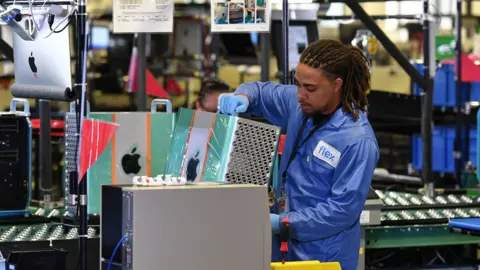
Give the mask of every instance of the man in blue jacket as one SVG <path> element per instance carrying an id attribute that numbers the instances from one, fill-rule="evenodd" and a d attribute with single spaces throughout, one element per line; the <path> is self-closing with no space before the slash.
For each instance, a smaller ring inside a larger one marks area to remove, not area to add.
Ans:
<path id="1" fill-rule="evenodd" d="M 331 40 L 321 40 L 311 44 L 302 54 L 295 75 L 296 85 L 281 85 L 270 82 L 255 82 L 241 85 L 232 96 L 222 96 L 219 107 L 222 113 L 233 115 L 244 112 L 265 117 L 269 122 L 288 130 L 281 162 L 279 183 L 275 190 L 278 212 L 270 215 L 273 233 L 278 234 L 281 220 L 288 218 L 291 230 L 287 261 L 318 260 L 324 262 L 340 262 L 343 270 L 355 270 L 358 263 L 360 240 L 360 229 L 359 218 L 367 196 L 373 175 L 379 156 L 377 141 L 365 112 L 368 103 L 366 94 L 370 87 L 370 75 L 367 60 L 360 49 Z M 274 240 L 273 253 L 279 249 L 279 242 Z M 274 262 L 281 259 L 273 257 Z"/>

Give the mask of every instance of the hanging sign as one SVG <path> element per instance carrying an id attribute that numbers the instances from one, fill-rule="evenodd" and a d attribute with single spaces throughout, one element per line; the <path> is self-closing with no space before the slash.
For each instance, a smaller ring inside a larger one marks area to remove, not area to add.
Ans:
<path id="1" fill-rule="evenodd" d="M 211 32 L 270 32 L 271 0 L 211 0 Z"/>
<path id="2" fill-rule="evenodd" d="M 435 42 L 436 52 L 436 60 L 440 60 L 453 59 L 455 58 L 455 48 L 456 44 L 455 37 L 454 35 L 451 35 L 447 36 L 436 36 Z"/>
<path id="3" fill-rule="evenodd" d="M 113 33 L 169 33 L 173 32 L 174 0 L 113 0 Z"/>

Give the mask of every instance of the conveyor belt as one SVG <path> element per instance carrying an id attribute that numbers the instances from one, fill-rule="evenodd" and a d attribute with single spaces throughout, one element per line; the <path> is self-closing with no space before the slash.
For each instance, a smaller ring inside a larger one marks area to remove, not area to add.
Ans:
<path id="1" fill-rule="evenodd" d="M 449 220 L 453 218 L 475 218 L 480 217 L 480 208 L 457 208 L 453 209 L 433 209 L 411 210 L 387 211 L 382 211 L 381 216 L 382 225 L 395 225 L 430 224 L 443 224 L 448 223 Z"/>
<path id="2" fill-rule="evenodd" d="M 462 208 L 480 208 L 480 197 L 475 197 L 463 195 L 456 195 L 452 194 L 446 195 L 438 195 L 433 197 L 425 195 L 405 193 L 395 192 L 383 192 L 376 190 L 377 193 L 384 204 L 383 210 L 402 210 L 425 209 L 427 210 L 433 208 L 433 209 Z"/>
<path id="3" fill-rule="evenodd" d="M 384 192 L 377 190 L 371 193 L 369 199 L 374 199 L 376 193 L 383 203 L 379 217 L 381 222 L 380 226 L 411 225 L 442 224 L 447 224 L 451 219 L 480 218 L 480 197 L 474 197 L 463 195 L 439 195 L 432 197 L 423 195 L 388 191 Z M 69 239 L 76 238 L 76 228 L 68 225 L 62 225 L 63 227 L 55 227 L 55 222 L 61 222 L 62 217 L 67 213 L 62 209 L 47 210 L 41 209 L 32 209 L 33 216 L 41 216 L 52 222 L 51 224 L 44 223 L 31 225 L 17 225 L 10 227 L 5 226 L 0 228 L 0 242 L 5 241 L 17 241 L 14 239 L 29 239 L 34 240 L 37 238 L 48 237 L 55 229 L 62 231 L 54 237 Z M 97 237 L 99 233 L 93 233 L 91 237 Z M 379 223 L 374 224 L 362 224 L 364 225 L 375 226 Z M 371 209 L 367 209 L 369 214 L 372 215 Z M 91 230 L 96 228 L 93 224 Z"/>
<path id="4" fill-rule="evenodd" d="M 74 227 L 67 226 L 59 224 L 45 223 L 46 224 L 24 225 L 17 225 L 5 227 L 0 227 L 0 243 L 10 242 L 31 241 L 65 240 L 74 239 L 78 238 L 78 229 Z M 88 230 L 87 234 L 89 238 L 95 238 L 99 236 L 99 228 L 91 227 Z"/>

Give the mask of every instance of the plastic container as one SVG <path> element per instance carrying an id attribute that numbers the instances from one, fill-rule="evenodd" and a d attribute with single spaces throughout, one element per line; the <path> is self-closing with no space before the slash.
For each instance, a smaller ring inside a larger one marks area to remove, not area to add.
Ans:
<path id="1" fill-rule="evenodd" d="M 480 168 L 480 155 L 480 151 L 477 151 L 476 154 L 476 162 L 472 164 L 475 164 L 477 168 L 477 176 L 477 178 L 480 182 L 480 169 L 479 170 L 478 168 Z M 477 115 L 477 130 L 480 130 L 480 121 L 478 121 L 480 118 L 480 110 L 478 110 Z M 480 142 L 480 132 L 477 132 L 476 137 L 476 141 L 479 142 Z M 476 148 L 475 150 L 477 150 Z"/>
<path id="2" fill-rule="evenodd" d="M 480 101 L 480 82 L 473 82 L 471 83 L 470 94 L 470 100 L 473 101 Z"/>
<path id="3" fill-rule="evenodd" d="M 438 67 L 436 71 L 434 82 L 434 87 L 433 106 L 447 106 L 448 96 L 448 89 L 452 84 L 450 81 L 450 76 L 453 82 L 453 74 L 450 73 L 453 69 L 450 65 L 446 64 Z M 423 90 L 419 85 L 415 84 L 413 89 L 414 95 L 420 96 Z M 423 63 L 415 63 L 414 65 L 417 70 L 423 75 L 424 71 L 423 67 Z"/>
<path id="4" fill-rule="evenodd" d="M 454 64 L 445 63 L 438 66 L 436 70 L 434 81 L 433 106 L 446 107 L 456 107 L 456 94 L 455 69 Z M 480 100 L 480 83 L 472 83 L 471 94 L 471 100 L 477 101 Z M 420 96 L 422 92 L 422 89 L 419 85 L 415 84 L 413 90 L 414 95 Z M 414 66 L 423 76 L 423 63 L 415 63 Z M 463 85 L 462 90 L 465 95 L 466 85 Z M 467 100 L 463 94 L 463 101 Z M 476 84 L 475 86 L 472 84 Z"/>
<path id="5" fill-rule="evenodd" d="M 432 169 L 434 172 L 447 173 L 455 173 L 455 162 L 453 154 L 456 135 L 455 132 L 455 126 L 437 126 L 433 128 L 432 136 L 433 134 L 432 143 Z M 412 165 L 414 169 L 420 170 L 423 168 L 422 159 L 422 143 L 420 135 L 414 135 L 412 139 Z M 472 128 L 469 133 L 469 159 L 473 164 L 477 164 L 477 128 Z"/>
<path id="6" fill-rule="evenodd" d="M 453 155 L 455 139 L 455 127 L 451 126 L 446 128 L 447 136 L 446 158 L 447 172 L 455 172 L 455 160 Z M 471 161 L 475 165 L 477 161 L 477 135 L 476 128 L 472 128 L 469 133 L 469 152 L 468 161 Z"/>
<path id="7" fill-rule="evenodd" d="M 446 136 L 444 128 L 440 127 L 434 127 L 432 134 L 433 135 L 432 142 L 433 147 L 432 152 L 432 170 L 435 172 L 444 172 L 446 165 L 446 159 L 445 155 L 446 151 Z M 422 139 L 420 135 L 414 135 L 412 141 L 412 165 L 414 169 L 421 170 L 423 167 L 422 161 L 423 163 Z"/>

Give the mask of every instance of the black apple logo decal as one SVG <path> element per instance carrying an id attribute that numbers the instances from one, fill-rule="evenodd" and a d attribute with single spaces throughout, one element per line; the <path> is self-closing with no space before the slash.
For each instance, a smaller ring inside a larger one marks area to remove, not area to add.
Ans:
<path id="1" fill-rule="evenodd" d="M 137 148 L 133 148 L 131 152 L 131 154 L 127 154 L 122 157 L 121 164 L 123 171 L 124 169 L 125 174 L 138 174 L 141 169 L 141 167 L 139 163 L 140 154 L 135 153 Z"/>
<path id="2" fill-rule="evenodd" d="M 197 175 L 197 168 L 200 162 L 198 158 L 199 154 L 199 152 L 198 150 L 196 154 L 194 157 L 190 158 L 187 164 L 187 181 L 193 182 L 196 179 Z"/>
<path id="3" fill-rule="evenodd" d="M 37 78 L 38 77 L 37 72 L 37 68 L 35 62 L 35 58 L 33 56 L 33 52 L 31 52 L 31 55 L 28 59 L 29 64 L 30 68 L 33 73 L 35 78 Z"/>

